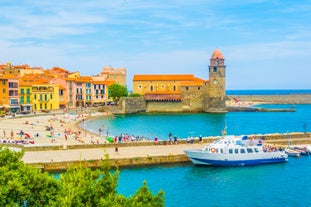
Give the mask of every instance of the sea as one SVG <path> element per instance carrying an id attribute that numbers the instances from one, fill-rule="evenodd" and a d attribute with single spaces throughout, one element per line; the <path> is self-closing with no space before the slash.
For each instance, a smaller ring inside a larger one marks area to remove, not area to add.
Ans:
<path id="1" fill-rule="evenodd" d="M 117 188 L 117 192 L 130 197 L 146 181 L 149 188 L 154 194 L 163 189 L 165 196 L 165 206 L 171 207 L 228 206 L 296 206 L 311 206 L 311 156 L 303 156 L 299 158 L 289 157 L 288 162 L 284 163 L 255 166 L 233 167 L 206 167 L 194 166 L 192 163 L 161 165 L 120 169 L 119 184 Z M 251 134 L 266 134 L 300 132 L 311 132 L 311 104 L 283 105 L 262 105 L 258 107 L 281 108 L 295 107 L 296 112 L 231 112 L 224 114 L 208 114 L 204 113 L 192 114 L 162 114 L 141 114 L 107 117 L 87 121 L 84 125 L 87 129 L 96 133 L 100 127 L 110 136 L 117 136 L 123 133 L 138 136 L 143 136 L 150 139 L 157 137 L 161 139 L 167 139 L 170 132 L 182 139 L 192 136 L 219 136 L 225 127 L 228 134 L 236 135 Z M 251 91 L 227 91 L 228 95 L 266 95 L 289 94 L 311 94 L 311 90 L 253 90 Z"/>

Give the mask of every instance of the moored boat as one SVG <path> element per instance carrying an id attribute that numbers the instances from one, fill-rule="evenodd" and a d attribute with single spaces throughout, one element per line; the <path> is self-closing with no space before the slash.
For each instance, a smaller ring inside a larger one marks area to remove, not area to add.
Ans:
<path id="1" fill-rule="evenodd" d="M 287 148 L 286 147 L 285 152 L 288 156 L 296 157 L 300 157 L 301 153 L 301 151 L 299 150 L 289 149 L 291 148 Z"/>
<path id="2" fill-rule="evenodd" d="M 234 166 L 255 165 L 273 163 L 286 162 L 288 159 L 288 155 L 284 151 L 280 151 L 275 149 L 271 150 L 264 150 L 262 140 L 249 140 L 246 136 L 242 137 L 232 136 L 225 136 L 220 139 L 215 141 L 212 143 L 207 145 L 202 149 L 185 149 L 184 151 L 189 158 L 194 164 L 199 165 L 211 165 L 230 166 Z"/>

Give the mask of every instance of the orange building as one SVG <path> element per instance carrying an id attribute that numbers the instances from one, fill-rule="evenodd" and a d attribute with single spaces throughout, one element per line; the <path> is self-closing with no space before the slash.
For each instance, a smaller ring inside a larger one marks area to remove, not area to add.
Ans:
<path id="1" fill-rule="evenodd" d="M 10 75 L 0 75 L 0 105 L 2 109 L 2 110 L 14 112 L 19 112 L 20 110 L 20 102 L 19 100 L 20 98 L 18 90 L 19 90 L 19 80 L 17 76 L 9 74 Z"/>

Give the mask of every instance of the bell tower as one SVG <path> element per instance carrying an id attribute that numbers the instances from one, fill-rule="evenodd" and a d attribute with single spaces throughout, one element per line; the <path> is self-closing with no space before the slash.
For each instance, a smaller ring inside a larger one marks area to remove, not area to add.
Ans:
<path id="1" fill-rule="evenodd" d="M 222 52 L 218 49 L 216 49 L 213 53 L 210 59 L 209 72 L 209 80 L 207 84 L 206 91 L 207 89 L 204 99 L 203 109 L 205 112 L 212 113 L 226 113 L 225 96 L 226 96 L 225 77 L 225 73 L 226 67 L 224 64 L 224 58 Z"/>

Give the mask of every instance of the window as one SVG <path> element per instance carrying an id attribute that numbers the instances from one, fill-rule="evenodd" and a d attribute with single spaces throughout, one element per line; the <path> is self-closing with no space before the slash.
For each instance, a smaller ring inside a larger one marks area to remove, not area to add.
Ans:
<path id="1" fill-rule="evenodd" d="M 176 90 L 176 86 L 174 84 L 173 89 L 175 92 Z"/>
<path id="2" fill-rule="evenodd" d="M 190 87 L 186 87 L 186 90 L 190 89 L 188 88 Z"/>
<path id="3" fill-rule="evenodd" d="M 36 100 L 36 94 L 34 94 L 34 100 Z"/>
<path id="4" fill-rule="evenodd" d="M 258 148 L 254 148 L 254 150 L 257 154 L 259 152 Z"/>
<path id="5" fill-rule="evenodd" d="M 251 148 L 247 148 L 247 153 L 253 153 L 253 149 Z"/>
<path id="6" fill-rule="evenodd" d="M 217 72 L 217 68 L 216 65 L 213 69 L 213 72 Z"/>
<path id="7" fill-rule="evenodd" d="M 150 91 L 153 91 L 153 86 L 151 84 L 150 89 Z"/>
<path id="8" fill-rule="evenodd" d="M 233 154 L 233 149 L 229 149 L 229 154 Z"/>
<path id="9" fill-rule="evenodd" d="M 53 95 L 51 93 L 50 95 L 50 99 L 53 99 Z"/>
<path id="10" fill-rule="evenodd" d="M 237 149 L 234 150 L 236 155 L 237 154 L 239 153 L 239 150 Z"/>
<path id="11" fill-rule="evenodd" d="M 200 90 L 200 87 L 198 87 L 198 90 Z"/>
<path id="12" fill-rule="evenodd" d="M 244 153 L 243 154 L 245 153 L 245 149 L 240 149 L 240 153 Z"/>

